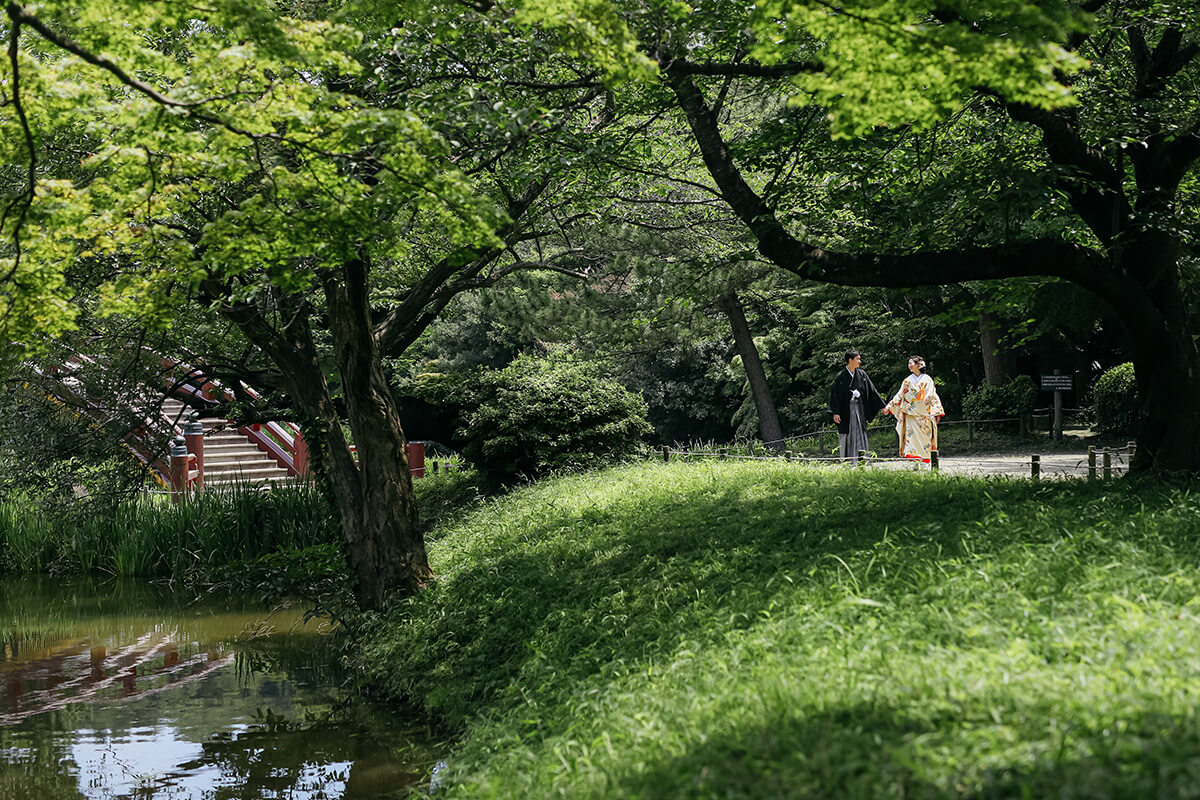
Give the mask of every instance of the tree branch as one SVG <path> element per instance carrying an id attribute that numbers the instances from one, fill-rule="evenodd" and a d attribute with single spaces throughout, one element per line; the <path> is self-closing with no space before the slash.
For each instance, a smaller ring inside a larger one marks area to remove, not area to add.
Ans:
<path id="1" fill-rule="evenodd" d="M 1076 211 L 1107 248 L 1111 248 L 1118 232 L 1114 219 L 1127 219 L 1133 212 L 1122 189 L 1123 179 L 1108 161 L 1101 149 L 1087 144 L 1073 125 L 1059 115 L 1021 103 L 1005 102 L 1005 109 L 1014 121 L 1030 123 L 1042 130 L 1044 148 L 1053 163 L 1072 168 L 1075 180 L 1060 182 Z"/>
<path id="2" fill-rule="evenodd" d="M 659 57 L 659 65 L 662 72 L 671 71 L 680 74 L 708 76 L 735 76 L 769 78 L 785 78 L 799 74 L 821 72 L 825 66 L 819 62 L 807 61 L 792 61 L 769 65 L 765 65 L 754 62 L 722 63 L 695 63 L 679 58 Z"/>
<path id="3" fill-rule="evenodd" d="M 387 314 L 375 327 L 375 334 L 382 354 L 396 356 L 414 340 L 404 333 L 418 320 L 423 318 L 422 311 L 440 288 L 456 273 L 474 266 L 481 269 L 500 256 L 504 248 L 492 247 L 455 252 L 441 259 L 407 294 L 400 305 Z M 549 173 L 530 183 L 522 194 L 511 202 L 507 210 L 510 222 L 499 232 L 503 240 L 516 233 L 518 222 L 549 184 Z"/>
<path id="4" fill-rule="evenodd" d="M 667 71 L 667 79 L 687 119 L 707 167 L 726 201 L 755 237 L 760 252 L 773 263 L 805 279 L 847 286 L 877 286 L 897 288 L 1024 276 L 1043 275 L 1066 278 L 1114 302 L 1121 302 L 1135 287 L 1108 268 L 1108 259 L 1101 253 L 1060 240 L 1040 240 L 1002 247 L 979 247 L 948 251 L 901 254 L 854 254 L 832 251 L 798 241 L 788 232 L 761 199 L 742 178 L 719 131 L 716 119 L 690 76 Z"/>
<path id="5" fill-rule="evenodd" d="M 1167 180 L 1177 186 L 1191 166 L 1200 160 L 1200 125 L 1196 125 L 1186 133 L 1166 144 L 1164 148 L 1167 164 Z"/>
<path id="6" fill-rule="evenodd" d="M 24 108 L 20 93 L 19 42 L 21 23 L 14 18 L 10 38 L 8 52 L 12 70 L 12 93 L 11 100 L 18 117 L 24 136 L 28 152 L 29 166 L 27 188 L 6 207 L 0 218 L 1 231 L 14 205 L 20 204 L 20 210 L 14 224 L 13 239 L 15 252 L 13 265 L 3 277 L 0 282 L 8 282 L 19 270 L 22 252 L 21 241 L 21 230 L 29 210 L 35 200 L 36 186 L 37 152 L 33 136 Z"/>
<path id="7" fill-rule="evenodd" d="M 208 100 L 189 102 L 178 101 L 164 95 L 146 83 L 128 74 L 119 66 L 113 62 L 88 50 L 71 39 L 46 26 L 36 15 L 28 12 L 16 2 L 9 2 L 6 8 L 6 12 L 16 25 L 21 24 L 27 25 L 38 32 L 45 39 L 62 49 L 75 55 L 84 61 L 111 73 L 122 83 L 144 94 L 163 106 L 182 109 L 191 109 L 203 104 Z"/>

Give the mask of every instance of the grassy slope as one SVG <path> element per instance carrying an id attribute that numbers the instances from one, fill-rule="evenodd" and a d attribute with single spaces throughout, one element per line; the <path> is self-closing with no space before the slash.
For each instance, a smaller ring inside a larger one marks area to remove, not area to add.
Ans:
<path id="1" fill-rule="evenodd" d="M 441 580 L 376 629 L 361 658 L 375 683 L 424 702 L 466 732 L 451 758 L 450 797 L 468 797 L 1174 797 L 1200 793 L 1200 633 L 1196 613 L 1200 568 L 1200 500 L 1187 490 L 980 480 L 769 464 L 646 464 L 546 482 L 486 505 L 437 531 L 430 551 Z"/>

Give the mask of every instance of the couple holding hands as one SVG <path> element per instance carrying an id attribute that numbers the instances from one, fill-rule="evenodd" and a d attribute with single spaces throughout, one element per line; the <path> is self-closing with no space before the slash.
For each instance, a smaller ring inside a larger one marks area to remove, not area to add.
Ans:
<path id="1" fill-rule="evenodd" d="M 925 372 L 927 363 L 919 356 L 911 356 L 907 363 L 911 374 L 904 379 L 899 390 L 888 404 L 884 402 L 865 371 L 861 369 L 861 354 L 855 349 L 846 352 L 846 366 L 833 381 L 828 409 L 838 427 L 839 457 L 857 462 L 859 451 L 869 450 L 865 425 L 881 410 L 895 417 L 901 456 L 929 464 L 931 451 L 937 450 L 937 422 L 945 413 L 932 380 Z"/>

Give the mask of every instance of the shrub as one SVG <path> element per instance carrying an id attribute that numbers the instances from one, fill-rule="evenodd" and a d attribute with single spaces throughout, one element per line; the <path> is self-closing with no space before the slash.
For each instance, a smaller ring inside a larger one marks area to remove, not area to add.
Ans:
<path id="1" fill-rule="evenodd" d="M 1019 416 L 1032 411 L 1037 395 L 1037 387 L 1030 376 L 1022 375 L 1014 378 L 1002 386 L 994 386 L 987 384 L 968 390 L 962 404 L 964 419 L 995 419 Z"/>
<path id="2" fill-rule="evenodd" d="M 1103 433 L 1134 433 L 1140 417 L 1139 397 L 1133 364 L 1128 362 L 1112 368 L 1101 375 L 1093 389 L 1093 395 L 1097 428 Z"/>
<path id="3" fill-rule="evenodd" d="M 602 377 L 589 365 L 559 363 L 522 356 L 503 369 L 477 372 L 466 380 L 458 381 L 449 393 L 463 411 L 463 456 L 493 484 L 537 477 L 553 471 L 588 466 L 604 458 L 631 451 L 642 437 L 650 432 L 645 400 L 615 382 Z"/>

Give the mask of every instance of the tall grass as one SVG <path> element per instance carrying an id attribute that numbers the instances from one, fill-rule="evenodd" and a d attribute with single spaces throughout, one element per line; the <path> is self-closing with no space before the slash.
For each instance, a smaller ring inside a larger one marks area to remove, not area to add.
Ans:
<path id="1" fill-rule="evenodd" d="M 149 576 L 176 575 L 196 567 L 206 568 L 245 561 L 277 550 L 294 549 L 340 540 L 336 518 L 325 499 L 309 486 L 293 486 L 265 492 L 235 487 L 214 488 L 176 504 L 161 495 L 146 495 L 112 504 L 74 504 L 48 513 L 27 498 L 15 497 L 0 501 L 0 569 L 12 573 L 56 572 L 91 572 Z"/>
<path id="2" fill-rule="evenodd" d="M 1052 797 L 1192 797 L 1200 781 L 1200 499 L 1193 487 L 974 479 L 750 462 L 648 463 L 528 486 L 443 526 L 430 548 L 439 582 L 376 625 L 359 655 L 359 669 L 376 686 L 424 704 L 464 732 L 451 761 L 448 796 L 477 798 Z"/>

